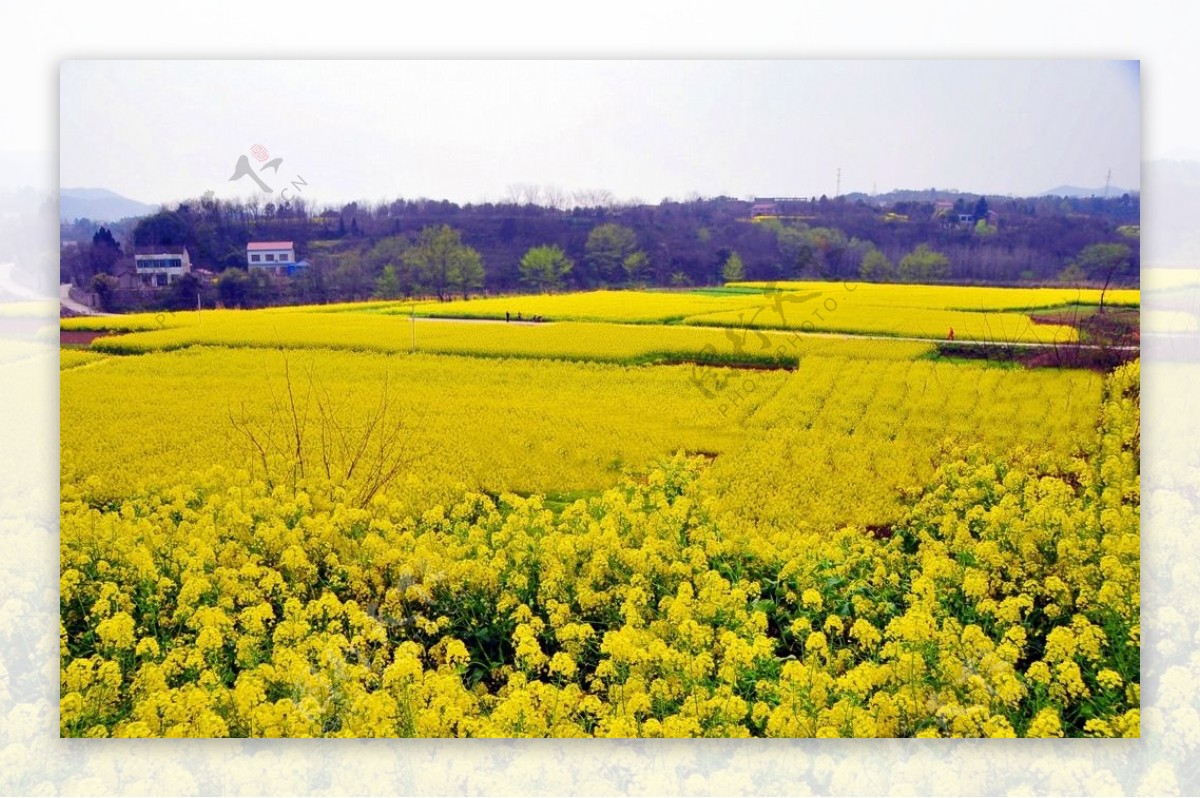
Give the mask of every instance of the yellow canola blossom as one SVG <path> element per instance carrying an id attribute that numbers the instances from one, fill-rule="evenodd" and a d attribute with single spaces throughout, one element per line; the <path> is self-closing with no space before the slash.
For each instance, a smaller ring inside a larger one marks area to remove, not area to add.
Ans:
<path id="1" fill-rule="evenodd" d="M 1067 464 L 1091 435 L 1101 398 L 1101 377 L 1085 371 L 1004 370 L 935 362 L 859 362 L 843 358 L 807 357 L 796 372 L 747 421 L 745 439 L 732 451 L 718 459 L 704 476 L 727 527 L 752 529 L 761 537 L 853 523 L 883 531 L 900 518 L 904 491 L 927 482 L 948 448 L 975 445 L 995 457 L 1022 446 L 1048 463 Z M 761 393 L 757 374 L 734 382 L 718 399 L 719 406 L 732 410 Z M 968 574 L 970 589 L 982 593 L 987 587 L 983 572 Z"/>
<path id="2" fill-rule="evenodd" d="M 1067 325 L 1037 323 L 1024 313 L 1004 311 L 966 311 L 943 309 L 869 305 L 858 302 L 857 295 L 851 294 L 840 301 L 831 296 L 803 309 L 781 308 L 768 301 L 754 308 L 687 317 L 685 324 L 795 330 L 805 333 L 834 333 L 982 342 L 1001 345 L 1027 343 L 1051 346 L 1079 341 L 1077 330 Z"/>
<path id="3" fill-rule="evenodd" d="M 103 360 L 108 356 L 101 352 L 78 349 L 68 349 L 64 348 L 60 350 L 60 370 L 72 368 Z"/>
<path id="4" fill-rule="evenodd" d="M 954 444 L 931 453 L 931 476 L 904 496 L 900 513 L 884 535 L 855 525 L 802 527 L 766 537 L 730 521 L 710 480 L 723 459 L 676 456 L 590 497 L 553 509 L 541 495 L 465 493 L 415 508 L 401 493 L 385 491 L 361 507 L 348 501 L 345 488 L 310 477 L 272 484 L 245 471 L 202 484 L 169 470 L 171 480 L 132 495 L 107 495 L 81 473 L 64 480 L 61 525 L 61 733 L 70 736 L 664 736 L 1136 736 L 1139 728 L 1139 368 L 1135 362 L 1105 379 L 1098 402 L 1084 403 L 1093 426 L 1077 429 L 1078 457 Z M 215 354 L 196 351 L 64 373 L 64 413 L 98 374 L 166 374 Z M 969 395 L 988 405 L 988 379 L 1002 386 L 1012 373 L 983 370 L 941 408 L 949 416 Z M 1011 382 L 1013 392 L 1054 389 L 1056 373 Z M 791 415 L 764 404 L 761 424 L 792 424 Z M 940 364 L 932 372 L 908 374 L 907 390 L 932 380 Z M 836 424 L 858 426 L 864 416 L 837 416 Z M 63 433 L 88 418 L 67 414 Z M 220 398 L 225 385 L 216 380 L 206 399 Z M 620 384 L 620 370 L 607 366 L 605 378 Z M 1051 425 L 1044 436 L 1053 446 L 1061 432 Z M 779 402 L 801 401 L 779 389 Z"/>
<path id="5" fill-rule="evenodd" d="M 200 320 L 194 313 L 160 329 L 103 337 L 91 344 L 94 351 L 118 354 L 133 354 L 202 345 L 247 348 L 324 348 L 386 353 L 456 354 L 483 357 L 519 357 L 628 363 L 695 363 L 701 366 L 728 363 L 795 365 L 802 357 L 819 354 L 876 359 L 913 359 L 931 351 L 932 345 L 919 342 L 862 340 L 850 338 L 804 336 L 794 332 L 768 332 L 681 326 L 575 323 L 514 324 L 400 317 L 365 313 L 256 311 L 207 311 Z"/>
<path id="6" fill-rule="evenodd" d="M 1034 310 L 1058 307 L 1069 304 L 1100 304 L 1102 289 L 1045 287 L 1029 288 L 912 284 L 893 284 L 850 281 L 843 283 L 816 281 L 779 281 L 774 283 L 753 282 L 728 283 L 729 287 L 802 293 L 817 290 L 841 299 L 855 293 L 863 304 L 882 307 L 899 307 L 977 311 Z M 1136 289 L 1111 289 L 1104 293 L 1105 305 L 1137 307 L 1140 303 L 1140 291 Z"/>
<path id="7" fill-rule="evenodd" d="M 755 371 L 756 395 L 723 412 L 711 390 L 739 372 L 693 365 L 642 367 L 532 360 L 484 360 L 423 355 L 398 357 L 369 353 L 198 348 L 114 359 L 96 366 L 62 371 L 61 428 L 61 474 L 65 492 L 77 491 L 98 501 L 135 495 L 151 487 L 173 486 L 187 494 L 210 480 L 203 475 L 214 468 L 249 471 L 274 485 L 325 476 L 330 454 L 348 471 L 354 443 L 383 444 L 385 433 L 395 432 L 394 453 L 403 473 L 392 483 L 394 492 L 422 509 L 453 499 L 463 488 L 493 492 L 564 492 L 598 490 L 614 485 L 626 468 L 640 469 L 679 450 L 717 455 L 742 436 L 742 421 L 787 379 L 788 371 Z M 368 421 L 378 416 L 378 435 L 365 437 Z M 295 458 L 297 430 L 302 440 L 302 463 Z M 370 476 L 364 464 L 355 474 L 361 480 Z M 300 516 L 307 509 L 298 503 L 291 511 Z"/>

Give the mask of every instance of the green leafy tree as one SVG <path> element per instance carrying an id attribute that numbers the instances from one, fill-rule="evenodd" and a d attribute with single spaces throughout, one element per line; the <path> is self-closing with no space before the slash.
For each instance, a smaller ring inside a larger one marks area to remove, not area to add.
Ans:
<path id="1" fill-rule="evenodd" d="M 645 279 L 649 275 L 650 269 L 650 261 L 645 252 L 638 250 L 633 252 L 624 259 L 623 266 L 624 270 L 629 281 L 634 282 L 638 282 Z"/>
<path id="2" fill-rule="evenodd" d="M 740 256 L 735 251 L 729 255 L 722 269 L 722 277 L 727 282 L 735 282 L 743 280 L 745 276 L 744 264 Z"/>
<path id="3" fill-rule="evenodd" d="M 906 282 L 928 282 L 942 280 L 949 276 L 951 269 L 949 260 L 945 255 L 934 250 L 926 244 L 921 244 L 901 260 L 899 266 L 899 277 Z"/>
<path id="4" fill-rule="evenodd" d="M 249 291 L 247 298 L 248 303 L 253 307 L 266 306 L 279 291 L 271 276 L 265 270 L 256 270 L 249 275 L 250 279 L 248 287 Z"/>
<path id="5" fill-rule="evenodd" d="M 447 225 L 423 227 L 415 245 L 404 252 L 403 261 L 412 271 L 415 279 L 435 292 L 439 300 L 445 300 L 451 290 L 459 290 L 466 296 L 471 289 L 481 287 L 484 279 L 484 270 L 482 260 L 478 252 L 462 243 L 459 232 Z"/>
<path id="6" fill-rule="evenodd" d="M 217 297 L 225 307 L 248 308 L 259 307 L 268 303 L 276 292 L 272 279 L 265 271 L 257 270 L 249 273 L 241 268 L 234 267 L 223 271 L 216 281 Z M 192 299 L 193 307 L 195 300 L 194 295 Z"/>
<path id="7" fill-rule="evenodd" d="M 799 227 L 784 226 L 777 220 L 767 220 L 773 222 L 782 266 L 781 273 L 784 278 L 796 277 L 808 270 L 814 258 L 814 251 L 812 245 L 805 235 L 806 230 L 803 226 Z"/>
<path id="8" fill-rule="evenodd" d="M 896 266 L 882 251 L 873 247 L 864 256 L 860 265 L 859 274 L 863 280 L 879 282 L 885 282 L 896 279 Z"/>
<path id="9" fill-rule="evenodd" d="M 561 287 L 564 279 L 572 270 L 574 266 L 572 261 L 559 246 L 552 245 L 534 247 L 528 250 L 519 264 L 521 282 L 538 291 L 547 291 Z"/>
<path id="10" fill-rule="evenodd" d="M 975 234 L 982 237 L 992 236 L 997 232 L 997 228 L 989 224 L 985 217 L 977 220 L 974 230 Z"/>
<path id="11" fill-rule="evenodd" d="M 836 272 L 850 243 L 845 234 L 840 229 L 828 227 L 785 226 L 778 223 L 773 228 L 776 234 L 782 268 L 781 273 L 785 278 L 806 275 L 825 276 Z"/>
<path id="12" fill-rule="evenodd" d="M 377 242 L 367 253 L 364 259 L 368 272 L 381 276 L 386 268 L 391 267 L 396 283 L 393 292 L 388 298 L 411 294 L 414 287 L 413 275 L 404 260 L 404 254 L 408 247 L 407 239 L 403 236 L 390 236 Z M 388 288 L 393 288 L 389 283 Z"/>
<path id="13" fill-rule="evenodd" d="M 395 299 L 401 295 L 401 290 L 400 281 L 396 272 L 395 266 L 390 263 L 383 267 L 379 276 L 376 280 L 375 284 L 374 297 L 381 299 Z"/>
<path id="14" fill-rule="evenodd" d="M 1109 278 L 1130 265 L 1132 257 L 1132 250 L 1126 244 L 1093 244 L 1083 249 L 1075 259 L 1075 263 L 1093 280 Z"/>
<path id="15" fill-rule="evenodd" d="M 754 224 L 765 230 L 768 230 L 779 235 L 784 229 L 803 229 L 802 223 L 800 228 L 792 228 L 786 227 L 780 219 L 771 217 L 760 217 L 754 220 Z"/>
<path id="16" fill-rule="evenodd" d="M 481 255 L 478 251 L 468 246 L 463 246 L 460 250 L 451 273 L 451 279 L 450 286 L 460 292 L 464 300 L 468 298 L 470 291 L 482 288 L 485 280 L 485 271 Z"/>
<path id="17" fill-rule="evenodd" d="M 1087 276 L 1083 269 L 1077 263 L 1071 263 L 1061 271 L 1058 277 L 1059 282 L 1069 286 L 1079 286 L 1086 282 Z"/>
<path id="18" fill-rule="evenodd" d="M 818 227 L 804 231 L 804 236 L 806 243 L 811 249 L 813 256 L 810 267 L 816 275 L 825 276 L 837 273 L 842 257 L 848 246 L 848 241 L 845 234 L 838 228 Z"/>
<path id="19" fill-rule="evenodd" d="M 626 260 L 637 251 L 637 240 L 635 232 L 630 228 L 614 223 L 605 223 L 593 228 L 588 237 L 585 247 L 584 261 L 590 275 L 609 283 L 617 283 L 623 281 L 627 274 L 625 267 Z"/>
<path id="20" fill-rule="evenodd" d="M 301 271 L 295 278 L 294 287 L 298 299 L 303 303 L 325 303 L 331 298 L 331 289 L 329 277 L 330 267 L 328 262 L 320 262 L 314 261 L 309 268 Z"/>
<path id="21" fill-rule="evenodd" d="M 1103 282 L 1099 309 L 1103 313 L 1105 295 L 1114 277 L 1127 270 L 1132 265 L 1132 251 L 1126 244 L 1094 244 L 1084 248 L 1073 262 L 1094 282 Z"/>
<path id="22" fill-rule="evenodd" d="M 225 307 L 236 308 L 246 306 L 252 291 L 250 275 L 243 269 L 235 267 L 224 270 L 216 281 L 218 299 Z"/>
<path id="23" fill-rule="evenodd" d="M 181 205 L 177 211 L 164 210 L 140 220 L 134 228 L 133 237 L 135 246 L 155 247 L 164 246 L 180 246 L 188 243 L 189 225 L 187 219 L 189 209 L 187 205 Z"/>
<path id="24" fill-rule="evenodd" d="M 338 291 L 346 298 L 355 301 L 365 298 L 372 287 L 372 280 L 364 264 L 362 256 L 359 251 L 349 251 L 339 255 L 333 274 L 333 280 Z"/>
<path id="25" fill-rule="evenodd" d="M 189 272 L 184 274 L 175 281 L 171 287 L 167 303 L 170 308 L 178 310 L 196 309 L 198 297 L 203 293 L 204 286 L 201 281 L 195 274 Z"/>
<path id="26" fill-rule="evenodd" d="M 115 296 L 119 285 L 116 278 L 106 273 L 98 273 L 91 280 L 91 290 L 96 293 L 101 307 L 107 311 L 115 310 Z"/>
<path id="27" fill-rule="evenodd" d="M 89 265 L 92 275 L 107 274 L 113 274 L 117 263 L 122 253 L 121 248 L 108 228 L 101 226 L 93 236 L 89 256 Z"/>

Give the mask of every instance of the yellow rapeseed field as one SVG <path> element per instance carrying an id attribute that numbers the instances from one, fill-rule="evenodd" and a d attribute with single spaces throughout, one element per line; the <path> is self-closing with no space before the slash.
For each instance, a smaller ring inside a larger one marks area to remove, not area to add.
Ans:
<path id="1" fill-rule="evenodd" d="M 1035 323 L 1025 314 L 1013 312 L 975 312 L 894 306 L 867 305 L 859 303 L 852 294 L 850 299 L 838 300 L 831 296 L 796 308 L 785 305 L 781 308 L 771 301 L 764 302 L 755 308 L 696 316 L 685 319 L 686 324 L 760 328 L 791 329 L 806 333 L 828 332 L 982 342 L 1002 344 L 1014 343 L 1065 344 L 1079 341 L 1075 328 L 1064 325 Z"/>
<path id="2" fill-rule="evenodd" d="M 1090 289 L 902 285 L 849 282 L 780 282 L 776 283 L 733 283 L 727 291 L 645 291 L 621 290 L 499 297 L 443 302 L 384 301 L 263 309 L 247 320 L 247 313 L 234 310 L 164 312 L 64 319 L 61 327 L 68 330 L 156 331 L 212 325 L 219 330 L 234 330 L 243 325 L 264 325 L 263 317 L 277 318 L 280 327 L 289 331 L 308 325 L 328 331 L 334 345 L 353 333 L 335 331 L 335 323 L 351 329 L 384 329 L 358 315 L 410 316 L 475 319 L 541 319 L 559 321 L 705 325 L 725 327 L 790 329 L 805 332 L 852 333 L 934 339 L 948 338 L 952 329 L 956 339 L 997 342 L 1067 343 L 1079 339 L 1073 327 L 1033 322 L 1029 313 L 1073 304 L 1098 304 L 1101 291 Z M 1106 305 L 1138 307 L 1141 295 L 1137 290 L 1121 289 L 1106 292 Z"/>
<path id="3" fill-rule="evenodd" d="M 99 361 L 105 359 L 108 355 L 102 352 L 83 349 L 70 349 L 62 348 L 60 351 L 60 370 L 64 370 Z"/>
<path id="4" fill-rule="evenodd" d="M 490 737 L 889 737 L 1138 736 L 1140 728 L 1140 367 L 1136 361 L 1107 374 L 940 358 L 932 338 L 1020 341 L 1075 341 L 1074 328 L 1032 324 L 1028 311 L 1099 298 L 1060 290 L 801 283 L 691 292 L 604 292 L 419 304 L 416 315 L 547 317 L 538 324 L 413 318 L 413 305 L 399 302 L 63 319 L 62 328 L 109 331 L 87 350 L 60 350 L 60 734 L 72 737 Z M 1137 305 L 1137 293 L 1109 292 L 1106 302 Z M 878 332 L 880 340 L 827 334 L 829 330 Z"/>
<path id="5" fill-rule="evenodd" d="M 838 525 L 767 536 L 725 519 L 730 509 L 710 490 L 707 458 L 678 456 L 556 511 L 541 497 L 471 492 L 414 511 L 401 492 L 383 491 L 364 504 L 353 501 L 356 480 L 251 468 L 203 482 L 140 452 L 92 450 L 64 461 L 61 531 L 61 732 L 70 736 L 1136 736 L 1139 732 L 1139 475 L 1138 368 L 1135 362 L 1106 379 L 1100 404 L 1086 398 L 1055 410 L 1092 420 L 1073 458 L 1013 450 L 997 455 L 982 445 L 924 451 L 935 471 L 911 492 L 885 535 Z M 64 372 L 64 448 L 79 452 L 88 433 L 119 444 L 109 426 L 122 408 L 167 448 L 207 432 L 191 415 L 243 393 L 262 352 L 197 350 L 109 361 Z M 883 422 L 903 391 L 936 394 L 917 403 L 953 419 L 919 431 L 920 417 L 901 410 L 913 441 L 982 418 L 1009 387 L 1020 398 L 1035 387 L 1016 372 L 896 363 L 859 378 L 887 389 L 880 401 L 833 400 L 833 392 L 782 386 L 752 432 L 801 426 L 783 407 L 806 402 L 834 417 L 821 428 L 830 439 Z M 640 393 L 661 405 L 677 369 L 534 363 L 525 371 L 488 373 L 489 361 L 409 358 L 405 385 L 435 380 L 439 368 L 458 369 L 458 385 L 523 386 L 536 376 L 554 380 L 561 401 L 532 408 L 556 414 L 539 422 L 544 433 L 599 412 L 605 419 Z M 480 390 L 478 414 L 491 422 L 441 431 L 444 457 L 497 433 L 506 398 Z M 88 470 L 116 472 L 123 468 L 153 471 L 161 483 L 118 497 Z M 325 353 L 322 371 L 352 384 L 362 368 L 336 370 L 336 362 L 386 357 Z M 1057 386 L 1047 371 L 1042 389 L 1091 391 L 1095 380 Z M 660 412 L 707 417 L 679 397 Z M 804 377 L 850 379 L 830 361 Z M 580 442 L 602 433 L 595 427 L 569 431 Z M 973 372 L 961 382 L 948 376 L 953 368 Z M 620 445 L 640 447 L 640 430 Z M 1064 433 L 1052 421 L 1051 446 Z M 573 467 L 557 460 L 561 480 Z M 967 413 L 972 396 L 985 409 Z"/>
<path id="6" fill-rule="evenodd" d="M 201 323 L 193 313 L 185 319 L 191 323 L 96 339 L 93 350 L 116 353 L 138 353 L 202 345 L 266 348 L 329 348 L 384 352 L 461 354 L 488 357 L 522 357 L 619 362 L 777 363 L 795 365 L 801 357 L 818 354 L 877 359 L 912 359 L 932 351 L 928 343 L 808 336 L 787 332 L 571 322 L 527 324 L 418 319 L 373 314 L 296 312 L 284 313 L 259 310 L 206 313 Z"/>
<path id="7" fill-rule="evenodd" d="M 755 294 L 716 294 L 688 291 L 599 290 L 586 292 L 545 295 L 529 295 L 417 304 L 414 311 L 419 315 L 503 319 L 508 312 L 514 320 L 519 313 L 524 320 L 540 315 L 547 319 L 585 321 L 657 322 L 662 323 L 680 320 L 689 316 L 754 306 L 762 297 Z M 383 312 L 408 313 L 408 308 L 396 307 Z M 818 292 L 809 291 L 804 299 L 817 299 Z"/>
<path id="8" fill-rule="evenodd" d="M 744 441 L 710 467 L 703 479 L 725 514 L 723 529 L 744 528 L 749 535 L 790 535 L 852 524 L 865 528 L 890 526 L 903 514 L 903 492 L 928 480 L 950 450 L 972 447 L 993 458 L 1021 447 L 1049 468 L 1062 468 L 1071 461 L 1095 424 L 1101 396 L 1101 377 L 1088 371 L 1001 370 L 927 361 L 859 362 L 843 358 L 807 357 L 798 369 L 748 421 Z M 731 408 L 739 406 L 736 381 L 724 397 Z M 752 386 L 753 377 L 742 377 L 741 384 Z"/>
<path id="9" fill-rule="evenodd" d="M 464 318 L 504 318 L 506 314 L 562 320 L 682 323 L 734 327 L 762 327 L 819 332 L 854 333 L 940 339 L 949 337 L 951 329 L 957 339 L 978 341 L 1064 343 L 1078 340 L 1075 330 L 1069 326 L 1035 324 L 1024 311 L 1099 301 L 1099 291 L 1070 289 L 1020 289 L 949 286 L 887 285 L 851 282 L 732 283 L 732 292 L 673 292 L 603 291 L 527 297 L 503 297 L 444 303 L 416 304 L 415 314 Z M 1139 299 L 1137 290 L 1108 291 L 1106 303 L 1137 306 Z M 393 306 L 380 310 L 385 313 L 410 313 L 414 307 Z"/>
<path id="10" fill-rule="evenodd" d="M 775 282 L 734 282 L 728 286 L 800 294 L 816 291 L 839 300 L 846 300 L 853 294 L 861 304 L 874 306 L 979 311 L 1038 310 L 1073 304 L 1095 305 L 1100 303 L 1101 289 L 1079 288 L 968 286 L 875 283 L 848 281 L 842 283 L 819 281 L 779 281 Z M 1136 289 L 1111 289 L 1105 292 L 1105 305 L 1136 307 L 1140 305 L 1140 291 Z"/>
<path id="11" fill-rule="evenodd" d="M 644 367 L 518 359 L 501 360 L 423 355 L 407 356 L 315 350 L 226 349 L 201 347 L 174 352 L 108 359 L 95 365 L 61 372 L 61 466 L 64 489 L 83 489 L 88 495 L 116 499 L 201 479 L 212 466 L 260 471 L 261 458 L 242 430 L 248 425 L 274 444 L 271 454 L 295 459 L 294 427 L 303 433 L 309 477 L 322 472 L 322 404 L 342 423 L 361 428 L 387 397 L 389 421 L 402 428 L 416 459 L 406 473 L 405 491 L 417 503 L 461 489 L 532 492 L 589 490 L 612 486 L 625 467 L 643 469 L 657 458 L 679 451 L 718 453 L 741 436 L 744 419 L 788 378 L 785 371 L 757 371 L 758 393 L 731 412 L 720 412 L 710 391 L 735 372 L 689 365 Z M 293 425 L 292 398 L 298 407 Z"/>

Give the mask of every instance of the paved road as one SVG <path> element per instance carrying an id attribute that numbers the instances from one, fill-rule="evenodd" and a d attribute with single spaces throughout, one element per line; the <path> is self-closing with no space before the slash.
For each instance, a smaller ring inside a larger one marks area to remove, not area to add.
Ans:
<path id="1" fill-rule="evenodd" d="M 80 315 L 91 316 L 111 316 L 116 314 L 99 312 L 70 298 L 69 294 L 70 284 L 60 284 L 59 289 L 60 305 Z"/>

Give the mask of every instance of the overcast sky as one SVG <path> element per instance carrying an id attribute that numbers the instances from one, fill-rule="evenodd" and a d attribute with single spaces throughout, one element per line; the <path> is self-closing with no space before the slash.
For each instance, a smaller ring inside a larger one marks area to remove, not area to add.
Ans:
<path id="1" fill-rule="evenodd" d="M 1140 80 L 1137 62 L 1065 61 L 503 61 L 297 62 L 67 61 L 60 70 L 60 186 L 101 187 L 154 204 L 198 196 L 209 189 L 224 197 L 245 197 L 259 190 L 249 177 L 229 181 L 241 155 L 276 193 L 298 178 L 301 194 L 319 203 L 421 196 L 464 202 L 504 199 L 514 184 L 555 185 L 566 191 L 605 188 L 620 198 L 657 202 L 665 197 L 835 195 L 840 167 L 842 193 L 937 187 L 1000 194 L 1036 194 L 1062 184 L 1102 187 L 1109 169 L 1114 187 L 1139 187 Z M 254 144 L 268 152 L 265 161 L 253 156 Z M 260 168 L 279 157 L 278 171 Z"/>

